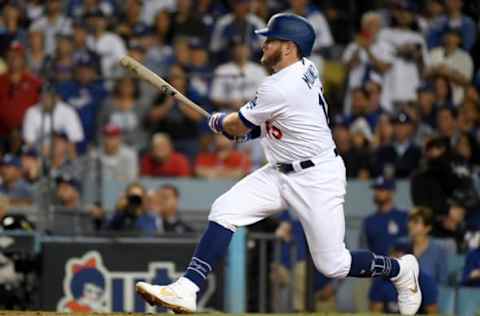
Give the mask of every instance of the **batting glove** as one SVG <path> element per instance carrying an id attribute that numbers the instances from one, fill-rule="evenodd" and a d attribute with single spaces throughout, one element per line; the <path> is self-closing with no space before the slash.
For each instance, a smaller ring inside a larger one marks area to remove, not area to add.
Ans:
<path id="1" fill-rule="evenodd" d="M 223 121 L 227 114 L 222 112 L 218 112 L 213 114 L 212 114 L 209 119 L 208 124 L 211 130 L 215 133 L 222 133 L 223 131 Z"/>

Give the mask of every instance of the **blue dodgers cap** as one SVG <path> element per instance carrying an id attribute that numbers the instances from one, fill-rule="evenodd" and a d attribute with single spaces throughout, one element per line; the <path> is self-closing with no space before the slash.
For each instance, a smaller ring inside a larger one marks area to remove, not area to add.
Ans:
<path id="1" fill-rule="evenodd" d="M 35 157 L 35 158 L 39 157 L 39 153 L 37 149 L 35 147 L 29 146 L 24 146 L 23 148 L 22 146 L 21 154 L 22 156 Z"/>
<path id="2" fill-rule="evenodd" d="M 381 177 L 376 178 L 371 186 L 371 188 L 375 189 L 379 189 L 392 191 L 395 190 L 395 181 L 391 179 L 387 179 L 387 178 L 381 176 Z"/>
<path id="3" fill-rule="evenodd" d="M 408 113 L 404 112 L 401 112 L 397 114 L 394 119 L 394 123 L 403 124 L 407 124 L 412 122 L 412 120 Z"/>
<path id="4" fill-rule="evenodd" d="M 80 191 L 81 187 L 81 185 L 79 181 L 75 178 L 72 176 L 68 174 L 61 174 L 55 178 L 57 184 L 65 183 L 70 185 L 76 189 L 78 191 Z"/>
<path id="5" fill-rule="evenodd" d="M 427 92 L 434 93 L 435 91 L 433 84 L 431 82 L 425 81 L 427 82 L 422 82 L 417 88 L 417 93 Z"/>
<path id="6" fill-rule="evenodd" d="M 18 168 L 22 167 L 21 166 L 21 163 L 19 158 L 11 154 L 6 154 L 1 161 L 1 164 L 4 166 L 14 166 Z"/>

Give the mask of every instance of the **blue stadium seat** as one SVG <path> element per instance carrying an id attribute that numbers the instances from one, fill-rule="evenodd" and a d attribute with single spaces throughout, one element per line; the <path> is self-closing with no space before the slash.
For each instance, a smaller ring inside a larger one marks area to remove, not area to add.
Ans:
<path id="1" fill-rule="evenodd" d="M 447 264 L 448 280 L 449 284 L 454 286 L 459 284 L 460 283 L 464 265 L 465 263 L 465 255 L 452 255 L 447 257 Z"/>
<path id="2" fill-rule="evenodd" d="M 455 297 L 456 295 L 455 288 L 446 286 L 439 286 L 438 306 L 439 312 L 440 314 L 445 315 L 454 315 L 455 313 Z"/>
<path id="3" fill-rule="evenodd" d="M 457 316 L 475 316 L 480 314 L 480 288 L 461 287 L 458 289 L 457 300 Z"/>

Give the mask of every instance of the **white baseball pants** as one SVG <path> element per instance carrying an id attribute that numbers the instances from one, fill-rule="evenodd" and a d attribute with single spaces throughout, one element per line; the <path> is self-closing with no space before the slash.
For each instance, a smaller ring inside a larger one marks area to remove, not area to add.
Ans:
<path id="1" fill-rule="evenodd" d="M 345 229 L 345 221 L 343 207 L 346 190 L 346 181 L 345 168 L 342 158 L 332 151 L 312 160 L 316 166 L 286 174 L 280 172 L 269 164 L 257 170 L 237 183 L 228 191 L 219 197 L 213 205 L 208 219 L 234 231 L 238 227 L 252 224 L 264 218 L 289 208 L 296 213 L 304 229 L 311 254 L 316 268 L 327 277 L 342 278 L 349 273 L 351 262 L 351 256 L 344 243 Z M 293 166 L 299 166 L 297 161 Z"/>

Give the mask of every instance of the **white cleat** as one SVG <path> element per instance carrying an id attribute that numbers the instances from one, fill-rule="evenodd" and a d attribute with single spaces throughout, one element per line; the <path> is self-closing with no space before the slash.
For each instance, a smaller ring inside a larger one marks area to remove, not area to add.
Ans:
<path id="1" fill-rule="evenodd" d="M 398 302 L 400 313 L 403 315 L 415 315 L 421 305 L 422 297 L 421 291 L 418 280 L 419 276 L 419 266 L 418 261 L 415 256 L 409 254 L 402 257 L 398 260 L 400 267 L 399 275 L 391 279 L 397 290 L 398 294 Z"/>
<path id="2" fill-rule="evenodd" d="M 136 285 L 136 291 L 141 296 L 151 305 L 158 305 L 169 309 L 178 314 L 190 314 L 196 312 L 196 292 L 193 292 L 187 289 L 179 280 L 166 286 L 153 285 L 145 282 L 138 282 Z"/>

